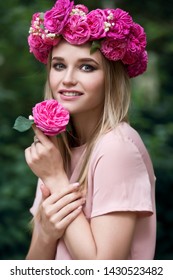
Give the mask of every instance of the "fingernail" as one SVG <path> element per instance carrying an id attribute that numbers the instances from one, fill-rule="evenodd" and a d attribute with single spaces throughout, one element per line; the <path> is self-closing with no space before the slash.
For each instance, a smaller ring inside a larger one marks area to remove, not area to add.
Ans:
<path id="1" fill-rule="evenodd" d="M 75 182 L 74 184 L 73 182 L 73 187 L 77 187 L 76 188 L 80 186 L 80 183 L 79 182 Z"/>

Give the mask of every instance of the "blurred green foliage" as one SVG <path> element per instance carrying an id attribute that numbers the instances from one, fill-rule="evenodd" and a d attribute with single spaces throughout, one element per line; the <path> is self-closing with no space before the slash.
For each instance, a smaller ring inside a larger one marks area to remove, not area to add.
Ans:
<path id="1" fill-rule="evenodd" d="M 33 201 L 37 179 L 27 167 L 24 157 L 24 149 L 29 146 L 33 138 L 32 130 L 22 135 L 12 129 L 15 120 L 18 115 L 23 115 L 27 117 L 31 113 L 31 109 L 35 103 L 42 100 L 45 76 L 44 66 L 37 62 L 29 52 L 27 42 L 28 31 L 32 14 L 38 11 L 43 11 L 51 7 L 54 1 L 42 0 L 41 2 L 37 0 L 8 0 L 0 2 L 0 69 L 1 73 L 0 80 L 0 196 L 0 259 L 24 259 L 29 246 L 30 238 L 29 222 L 31 218 L 29 211 Z M 121 8 L 130 12 L 134 19 L 145 27 L 148 39 L 149 62 L 148 71 L 141 77 L 132 80 L 133 95 L 130 116 L 131 123 L 140 133 L 151 155 L 153 162 L 157 179 L 156 191 L 158 227 L 156 252 L 155 259 L 173 259 L 173 201 L 172 197 L 173 177 L 173 160 L 172 156 L 173 152 L 172 140 L 173 132 L 173 116 L 172 112 L 173 96 L 173 85 L 172 81 L 173 67 L 171 60 L 173 53 L 173 35 L 172 15 L 173 3 L 168 0 L 165 6 L 162 0 L 153 1 L 147 0 L 142 3 L 137 0 L 129 1 L 125 0 L 109 1 L 79 1 L 74 2 L 84 4 L 91 8 L 100 7 L 104 4 Z"/>

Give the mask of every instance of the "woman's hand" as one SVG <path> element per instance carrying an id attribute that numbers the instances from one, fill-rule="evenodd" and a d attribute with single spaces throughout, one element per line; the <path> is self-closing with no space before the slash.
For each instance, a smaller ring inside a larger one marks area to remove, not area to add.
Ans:
<path id="1" fill-rule="evenodd" d="M 58 148 L 57 138 L 55 137 L 48 137 L 39 129 L 34 125 L 33 124 L 33 129 L 37 138 L 37 140 L 29 147 L 25 150 L 25 155 L 26 161 L 29 166 L 35 175 L 41 179 L 44 183 L 46 185 L 51 189 L 51 193 L 53 193 L 53 188 L 57 188 L 57 185 L 61 185 L 59 186 L 65 185 L 65 186 L 69 184 L 67 177 L 64 170 L 62 157 Z"/>
<path id="2" fill-rule="evenodd" d="M 45 241 L 48 242 L 53 240 L 57 241 L 60 237 L 61 238 L 69 224 L 80 214 L 83 205 L 85 200 L 82 193 L 78 191 L 79 183 L 75 183 L 68 186 L 67 188 L 63 189 L 59 193 L 55 193 L 51 195 L 49 189 L 43 185 L 41 187 L 42 195 L 43 199 L 39 211 L 39 223 L 40 233 Z"/>

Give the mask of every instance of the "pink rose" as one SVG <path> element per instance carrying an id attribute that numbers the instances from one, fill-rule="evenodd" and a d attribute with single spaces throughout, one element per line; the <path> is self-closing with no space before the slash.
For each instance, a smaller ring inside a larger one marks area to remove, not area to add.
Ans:
<path id="1" fill-rule="evenodd" d="M 116 40 L 109 38 L 103 41 L 101 45 L 101 51 L 103 54 L 107 59 L 115 61 L 120 60 L 122 59 L 125 53 L 126 49 L 126 44 L 125 40 Z"/>
<path id="2" fill-rule="evenodd" d="M 71 0 L 58 0 L 52 9 L 47 11 L 44 15 L 44 27 L 52 33 L 59 34 L 61 34 L 62 31 L 72 10 L 73 4 L 74 3 L 69 1 Z"/>
<path id="3" fill-rule="evenodd" d="M 71 44 L 79 45 L 82 44 L 86 43 L 89 40 L 90 36 L 90 29 L 87 22 L 86 17 L 87 16 L 81 16 L 77 14 L 73 14 L 75 15 L 71 15 L 67 24 L 64 29 L 62 34 L 66 41 L 67 41 Z"/>
<path id="4" fill-rule="evenodd" d="M 28 42 L 29 44 L 30 50 L 39 61 L 45 64 L 47 63 L 47 59 L 52 46 L 53 46 L 57 45 L 61 38 L 54 34 L 52 34 L 48 31 L 45 31 L 43 23 L 44 19 L 44 14 L 42 13 L 35 13 L 32 18 L 31 25 L 29 32 L 30 34 L 28 38 Z"/>
<path id="5" fill-rule="evenodd" d="M 37 59 L 41 62 L 45 64 L 47 64 L 47 59 L 50 51 L 52 47 L 53 46 L 45 44 L 43 40 L 40 36 L 36 35 L 30 34 L 28 38 L 28 43 L 30 48 L 30 52 L 33 53 L 36 58 Z"/>
<path id="6" fill-rule="evenodd" d="M 55 4 L 54 5 L 55 8 L 57 8 L 62 11 L 65 9 L 67 9 L 68 11 L 69 7 L 73 7 L 74 3 L 74 1 L 66 0 L 56 0 Z"/>
<path id="7" fill-rule="evenodd" d="M 97 40 L 106 36 L 106 33 L 104 27 L 104 23 L 106 20 L 106 15 L 104 11 L 105 10 L 97 9 L 92 11 L 87 14 L 87 21 L 90 28 L 91 34 L 91 39 L 93 40 L 97 39 Z"/>
<path id="8" fill-rule="evenodd" d="M 41 37 L 44 32 L 44 27 L 43 22 L 44 14 L 39 12 L 34 14 L 33 14 L 31 22 L 31 26 L 29 32 L 31 34 L 36 35 Z"/>
<path id="9" fill-rule="evenodd" d="M 78 10 L 85 12 L 83 13 L 87 14 L 89 10 L 88 9 L 85 5 L 79 4 L 77 5 L 76 6 L 75 4 L 74 9 L 80 9 Z"/>
<path id="10" fill-rule="evenodd" d="M 60 42 L 61 38 L 62 37 L 52 36 L 50 35 L 52 34 L 46 33 L 47 34 L 43 35 L 44 40 L 43 40 L 45 44 L 53 46 L 55 46 Z"/>
<path id="11" fill-rule="evenodd" d="M 137 76 L 145 72 L 147 68 L 148 58 L 147 51 L 143 51 L 135 62 L 135 63 L 130 65 L 126 65 L 128 74 L 130 78 L 136 77 Z"/>
<path id="12" fill-rule="evenodd" d="M 39 12 L 35 13 L 34 13 L 32 17 L 31 23 L 31 27 L 36 31 L 37 31 L 36 28 L 36 24 L 37 22 L 40 26 L 41 17 L 41 13 Z"/>
<path id="13" fill-rule="evenodd" d="M 133 22 L 127 44 L 127 50 L 125 55 L 123 59 L 123 63 L 126 64 L 131 64 L 135 62 L 140 54 L 142 52 L 145 50 L 147 42 L 146 41 L 146 35 L 143 28 L 138 24 L 134 23 Z"/>
<path id="14" fill-rule="evenodd" d="M 133 21 L 130 15 L 126 12 L 118 8 L 116 9 L 106 9 L 107 17 L 107 22 L 111 25 L 108 32 L 107 31 L 107 36 L 114 39 L 125 39 L 128 35 L 130 31 L 131 26 Z"/>
<path id="15" fill-rule="evenodd" d="M 37 127 L 43 131 L 45 135 L 52 136 L 54 136 L 66 130 L 66 125 L 68 124 L 69 120 L 69 112 L 65 109 L 62 106 L 58 101 L 51 99 L 53 100 L 48 100 L 38 103 L 33 107 L 32 111 L 34 119 L 34 123 L 35 123 Z"/>

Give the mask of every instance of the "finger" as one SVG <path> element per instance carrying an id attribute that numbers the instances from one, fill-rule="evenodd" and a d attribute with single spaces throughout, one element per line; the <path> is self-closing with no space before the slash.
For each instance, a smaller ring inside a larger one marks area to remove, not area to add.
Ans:
<path id="1" fill-rule="evenodd" d="M 41 143 L 40 142 L 36 135 L 34 137 L 34 144 L 36 145 L 37 143 Z"/>
<path id="2" fill-rule="evenodd" d="M 80 194 L 79 192 L 75 192 L 77 193 L 69 194 L 66 197 L 66 201 L 65 201 L 64 197 L 56 202 L 55 204 L 51 204 L 45 203 L 46 201 L 47 200 L 43 201 L 43 202 L 41 207 L 42 211 L 46 217 L 50 219 L 51 222 L 55 224 L 71 212 L 80 206 L 85 203 L 85 199 L 83 197 L 79 196 Z M 48 197 L 47 201 L 49 199 Z"/>
<path id="3" fill-rule="evenodd" d="M 63 219 L 74 211 L 78 209 L 81 209 L 82 206 L 85 202 L 85 198 L 80 198 L 82 199 L 79 199 L 70 203 L 58 211 L 56 214 L 52 215 L 51 220 L 51 222 L 56 223 L 58 223 L 63 220 Z"/>
<path id="4" fill-rule="evenodd" d="M 56 215 L 56 216 L 57 218 L 60 217 L 59 220 L 61 220 L 61 217 L 65 216 L 79 206 L 85 202 L 85 198 L 83 197 L 82 196 L 80 192 L 74 192 L 69 194 L 68 194 L 57 201 L 56 203 L 47 205 L 43 204 L 44 211 L 46 215 L 46 216 L 50 217 L 54 215 Z M 62 209 L 63 211 L 63 212 L 61 211 Z M 55 214 L 59 214 L 57 215 Z"/>
<path id="5" fill-rule="evenodd" d="M 33 163 L 33 161 L 37 159 L 37 157 L 34 145 L 33 143 L 31 146 L 25 149 L 25 157 L 27 164 L 31 167 Z"/>
<path id="6" fill-rule="evenodd" d="M 57 193 L 54 193 L 48 197 L 44 203 L 45 205 L 52 204 L 56 203 L 58 201 L 63 197 L 69 194 L 74 192 L 78 192 L 78 190 L 80 185 L 77 181 L 76 183 L 73 183 L 69 185 L 65 188 L 64 188 Z"/>
<path id="7" fill-rule="evenodd" d="M 38 127 L 37 128 L 35 124 L 33 124 L 32 127 L 37 138 L 41 143 L 45 146 L 50 144 L 50 140 Z"/>
<path id="8" fill-rule="evenodd" d="M 28 163 L 26 164 L 29 164 L 31 155 L 30 148 L 31 147 L 29 147 L 25 149 L 24 153 L 26 162 Z"/>
<path id="9" fill-rule="evenodd" d="M 71 222 L 75 220 L 75 218 L 77 218 L 81 212 L 82 210 L 82 206 L 79 206 L 79 207 L 70 213 L 59 222 L 56 226 L 56 228 L 59 228 L 59 230 L 63 230 L 61 229 L 65 230 L 71 223 Z"/>
<path id="10" fill-rule="evenodd" d="M 67 209 L 69 204 L 69 207 L 74 204 L 71 203 L 78 201 L 77 202 L 81 200 L 79 199 L 84 199 L 85 201 L 85 196 L 84 198 L 80 192 L 72 192 L 74 193 L 70 193 L 66 195 L 56 202 L 53 206 L 54 212 L 58 212 L 59 211 L 67 206 Z"/>
<path id="11" fill-rule="evenodd" d="M 48 189 L 43 183 L 40 187 L 42 194 L 42 199 L 44 200 L 50 196 L 51 194 L 49 189 Z"/>
<path id="12" fill-rule="evenodd" d="M 43 150 L 44 152 L 45 147 L 40 143 L 42 142 L 37 142 L 36 144 L 33 142 L 30 147 L 30 157 L 33 163 L 35 162 L 36 164 L 39 160 L 39 153 L 40 155 Z"/>

